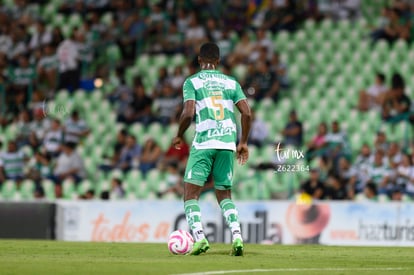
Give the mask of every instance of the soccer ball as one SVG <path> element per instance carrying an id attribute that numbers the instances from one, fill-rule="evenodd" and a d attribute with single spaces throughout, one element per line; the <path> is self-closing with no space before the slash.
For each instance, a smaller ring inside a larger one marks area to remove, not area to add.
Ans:
<path id="1" fill-rule="evenodd" d="M 169 237 L 168 246 L 169 251 L 173 254 L 180 255 L 184 255 L 188 253 L 192 250 L 194 242 L 193 238 L 190 233 L 184 230 L 179 229 L 171 233 Z"/>

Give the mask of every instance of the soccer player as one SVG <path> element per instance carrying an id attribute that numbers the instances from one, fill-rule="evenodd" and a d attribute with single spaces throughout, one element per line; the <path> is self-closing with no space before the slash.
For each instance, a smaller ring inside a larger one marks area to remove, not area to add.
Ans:
<path id="1" fill-rule="evenodd" d="M 251 123 L 251 111 L 245 96 L 238 82 L 234 79 L 217 70 L 220 55 L 218 46 L 213 43 L 206 43 L 201 46 L 198 61 L 201 67 L 201 71 L 187 78 L 183 85 L 184 107 L 180 118 L 178 133 L 173 141 L 174 147 L 179 148 L 183 142 L 183 135 L 190 125 L 196 113 L 196 132 L 193 142 L 184 177 L 184 205 L 186 218 L 195 238 L 195 243 L 190 255 L 198 255 L 209 250 L 209 243 L 205 236 L 201 220 L 201 213 L 198 201 L 202 189 L 210 173 L 212 172 L 216 197 L 228 226 L 232 234 L 232 256 L 243 256 L 243 244 L 237 210 L 231 198 L 231 193 L 233 173 L 233 165 L 236 151 L 239 164 L 244 165 L 248 158 L 248 148 L 247 144 Z M 241 113 L 241 135 L 239 143 L 236 149 L 237 130 L 234 109 L 235 104 Z"/>

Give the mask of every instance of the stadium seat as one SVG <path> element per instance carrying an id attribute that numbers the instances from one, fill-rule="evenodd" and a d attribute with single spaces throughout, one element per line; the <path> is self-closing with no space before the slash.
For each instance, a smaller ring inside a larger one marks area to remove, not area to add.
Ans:
<path id="1" fill-rule="evenodd" d="M 10 180 L 6 180 L 2 185 L 1 194 L 2 192 L 2 198 L 5 199 L 11 199 L 14 197 L 16 190 L 16 184 L 14 181 Z"/>
<path id="2" fill-rule="evenodd" d="M 67 18 L 67 22 L 72 28 L 76 27 L 80 27 L 82 25 L 83 21 L 81 16 L 77 13 L 72 13 L 74 14 L 70 14 L 68 20 Z"/>
<path id="3" fill-rule="evenodd" d="M 75 185 L 73 181 L 71 179 L 67 179 L 62 182 L 63 199 L 75 199 L 77 198 L 77 194 L 75 189 Z"/>

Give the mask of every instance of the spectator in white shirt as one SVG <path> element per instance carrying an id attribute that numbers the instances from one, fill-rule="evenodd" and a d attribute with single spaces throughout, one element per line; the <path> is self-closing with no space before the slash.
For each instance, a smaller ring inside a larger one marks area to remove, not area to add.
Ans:
<path id="1" fill-rule="evenodd" d="M 63 129 L 62 129 L 60 121 L 58 119 L 54 119 L 51 124 L 51 128 L 47 131 L 44 137 L 44 141 L 43 141 L 45 152 L 53 158 L 58 156 L 60 152 L 60 148 L 62 144 L 64 135 Z"/>
<path id="2" fill-rule="evenodd" d="M 75 34 L 77 30 L 75 30 L 72 36 L 62 41 L 59 45 L 57 49 L 57 55 L 59 63 L 59 89 L 69 89 L 74 90 L 78 88 L 80 79 L 79 58 L 79 53 L 77 44 L 74 40 Z"/>
<path id="3" fill-rule="evenodd" d="M 80 138 L 87 136 L 89 134 L 90 130 L 87 125 L 87 124 L 84 120 L 80 119 L 78 111 L 74 110 L 76 111 L 73 111 L 70 118 L 66 121 L 64 126 L 65 130 L 65 142 L 71 142 L 76 144 L 79 143 Z"/>
<path id="4" fill-rule="evenodd" d="M 84 177 L 85 179 L 86 173 L 85 168 L 83 160 L 79 154 L 75 150 L 76 145 L 72 143 L 68 142 L 62 146 L 62 152 L 57 159 L 56 164 L 54 171 L 54 176 L 53 178 L 56 184 L 60 184 L 63 180 L 68 179 L 72 179 L 76 182 L 80 182 Z"/>
<path id="5" fill-rule="evenodd" d="M 32 51 L 33 50 L 48 44 L 52 42 L 52 36 L 51 32 L 47 30 L 44 22 L 40 20 L 36 23 L 36 30 L 32 36 L 30 41 L 29 43 L 29 47 Z"/>
<path id="6" fill-rule="evenodd" d="M 367 111 L 374 108 L 380 110 L 382 105 L 384 101 L 384 97 L 388 89 L 388 88 L 385 83 L 386 79 L 385 80 L 385 75 L 381 73 L 377 73 L 375 79 L 375 83 L 366 90 L 360 92 L 359 98 L 359 102 L 358 107 L 360 111 Z"/>

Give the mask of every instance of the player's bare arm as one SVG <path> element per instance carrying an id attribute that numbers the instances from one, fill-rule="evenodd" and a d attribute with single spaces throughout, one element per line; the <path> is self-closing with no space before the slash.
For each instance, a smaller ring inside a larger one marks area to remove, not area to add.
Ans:
<path id="1" fill-rule="evenodd" d="M 242 165 L 243 165 L 247 162 L 249 155 L 248 149 L 247 142 L 251 127 L 251 122 L 252 118 L 251 111 L 250 107 L 246 99 L 239 101 L 236 105 L 239 110 L 241 114 L 241 138 L 239 143 L 237 147 L 237 155 L 238 163 Z"/>
<path id="2" fill-rule="evenodd" d="M 184 104 L 182 113 L 180 117 L 179 124 L 178 132 L 176 137 L 175 137 L 173 141 L 173 146 L 174 144 L 175 148 L 180 149 L 183 142 L 183 137 L 185 132 L 191 124 L 192 121 L 195 113 L 195 101 L 193 100 L 187 100 Z"/>

